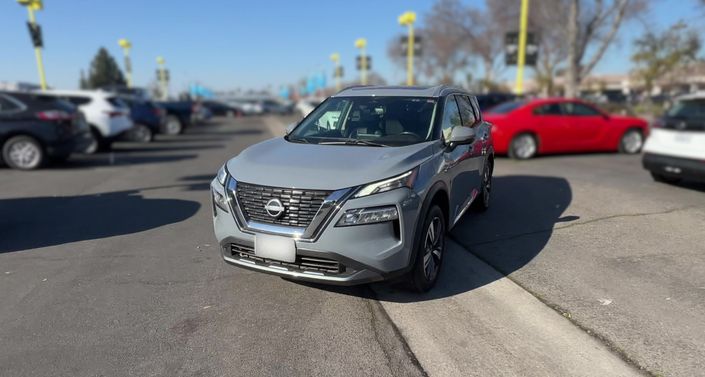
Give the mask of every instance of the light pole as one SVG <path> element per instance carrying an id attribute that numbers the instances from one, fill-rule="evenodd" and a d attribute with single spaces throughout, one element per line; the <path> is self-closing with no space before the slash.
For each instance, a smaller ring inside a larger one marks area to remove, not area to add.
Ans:
<path id="1" fill-rule="evenodd" d="M 338 53 L 334 53 L 330 55 L 330 59 L 334 64 L 334 71 L 335 83 L 336 91 L 340 91 L 341 87 L 341 83 L 340 60 L 340 54 Z"/>
<path id="2" fill-rule="evenodd" d="M 407 54 L 407 85 L 410 86 L 414 85 L 414 76 L 413 72 L 414 68 L 413 64 L 414 56 L 415 43 L 414 34 L 414 30 L 413 25 L 416 20 L 416 12 L 408 11 L 399 16 L 398 21 L 400 25 L 408 27 Z"/>
<path id="3" fill-rule="evenodd" d="M 162 99 L 164 100 L 168 99 L 168 90 L 167 77 L 165 67 L 165 59 L 159 55 L 156 59 L 159 66 L 158 73 L 159 71 L 159 80 L 161 84 Z"/>
<path id="4" fill-rule="evenodd" d="M 118 43 L 122 49 L 124 54 L 124 60 L 125 70 L 127 78 L 127 88 L 131 88 L 133 84 L 132 77 L 131 61 L 129 55 L 132 45 L 130 41 L 124 38 L 118 41 Z"/>
<path id="5" fill-rule="evenodd" d="M 355 42 L 355 47 L 360 49 L 360 65 L 361 85 L 367 85 L 367 63 L 366 50 L 367 40 L 364 38 L 358 38 Z"/>
<path id="6" fill-rule="evenodd" d="M 43 5 L 42 0 L 16 0 L 19 4 L 26 7 L 28 11 L 28 19 L 29 17 L 28 26 L 34 47 L 41 88 L 43 90 L 47 89 L 46 79 L 44 69 L 41 49 L 43 45 L 41 32 L 41 28 L 36 22 L 34 11 L 43 10 Z"/>
<path id="7" fill-rule="evenodd" d="M 518 95 L 523 94 L 523 73 L 526 60 L 527 29 L 528 19 L 528 12 L 529 0 L 522 0 L 521 5 L 519 36 L 519 41 L 517 62 L 516 83 L 515 90 Z"/>

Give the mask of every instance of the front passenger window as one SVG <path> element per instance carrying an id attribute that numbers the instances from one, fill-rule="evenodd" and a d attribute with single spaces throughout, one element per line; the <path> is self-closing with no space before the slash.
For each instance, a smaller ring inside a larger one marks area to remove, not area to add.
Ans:
<path id="1" fill-rule="evenodd" d="M 443 113 L 442 128 L 442 135 L 444 140 L 448 140 L 450 137 L 452 128 L 457 127 L 462 125 L 462 123 L 458 106 L 454 96 L 448 96 L 445 105 Z"/>

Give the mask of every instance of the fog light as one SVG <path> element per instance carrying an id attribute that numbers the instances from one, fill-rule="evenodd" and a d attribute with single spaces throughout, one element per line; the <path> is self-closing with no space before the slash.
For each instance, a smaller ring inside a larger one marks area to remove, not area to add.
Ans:
<path id="1" fill-rule="evenodd" d="M 227 198 L 223 195 L 213 190 L 213 202 L 215 206 L 226 212 L 229 212 L 228 207 L 228 203 Z M 214 214 L 218 214 L 215 211 L 215 207 L 214 210 Z"/>
<path id="2" fill-rule="evenodd" d="M 347 226 L 377 223 L 390 221 L 398 219 L 398 212 L 396 206 L 386 206 L 384 207 L 380 207 L 356 209 L 349 210 L 345 212 L 338 222 L 336 226 Z"/>

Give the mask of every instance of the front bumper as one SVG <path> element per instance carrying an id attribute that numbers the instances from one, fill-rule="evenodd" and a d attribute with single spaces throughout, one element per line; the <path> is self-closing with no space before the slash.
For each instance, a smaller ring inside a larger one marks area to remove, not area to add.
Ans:
<path id="1" fill-rule="evenodd" d="M 644 153 L 642 160 L 642 164 L 644 168 L 654 173 L 669 177 L 689 179 L 705 181 L 705 161 L 675 157 L 660 154 L 648 153 Z"/>
<path id="2" fill-rule="evenodd" d="M 315 236 L 304 240 L 301 235 L 291 235 L 296 245 L 296 263 L 287 263 L 258 257 L 254 251 L 255 237 L 259 232 L 241 224 L 241 219 L 233 215 L 237 205 L 233 196 L 228 196 L 230 203 L 229 213 L 213 205 L 213 219 L 215 234 L 220 246 L 223 259 L 231 264 L 253 270 L 277 275 L 296 280 L 339 285 L 354 285 L 389 279 L 405 273 L 410 266 L 413 246 L 413 235 L 421 205 L 419 197 L 410 190 L 403 188 L 383 193 L 343 201 L 325 222 L 321 223 L 320 232 L 306 232 Z M 346 210 L 353 209 L 384 206 L 396 205 L 399 216 L 398 220 L 371 224 L 341 227 L 335 225 Z M 224 188 L 215 180 L 211 183 L 211 189 L 224 196 Z"/>

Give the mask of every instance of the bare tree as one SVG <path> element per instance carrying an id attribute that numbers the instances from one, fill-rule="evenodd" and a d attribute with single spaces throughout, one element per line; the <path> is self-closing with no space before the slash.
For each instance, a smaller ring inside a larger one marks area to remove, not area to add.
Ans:
<path id="1" fill-rule="evenodd" d="M 594 68 L 601 59 L 609 46 L 614 40 L 620 28 L 625 20 L 638 14 L 646 9 L 646 0 L 611 0 L 608 5 L 602 0 L 565 0 L 569 2 L 567 26 L 568 52 L 566 72 L 565 95 L 569 97 L 575 97 L 579 94 L 578 89 L 581 82 Z M 588 51 L 593 51 L 589 59 L 586 55 Z"/>
<path id="2" fill-rule="evenodd" d="M 466 12 L 466 8 L 457 0 L 439 0 L 423 18 L 424 28 L 419 31 L 419 35 L 423 35 L 424 43 L 424 55 L 419 64 L 421 71 L 430 79 L 444 83 L 453 83 L 457 74 L 465 68 L 470 62 L 468 51 L 469 41 L 462 29 L 458 28 L 458 16 Z"/>

